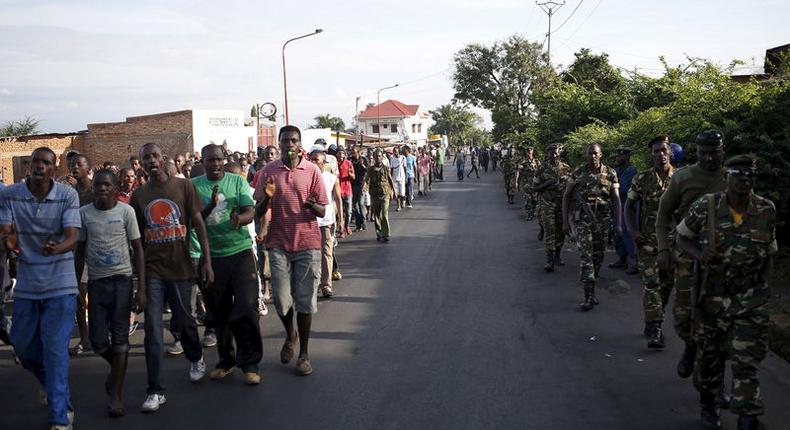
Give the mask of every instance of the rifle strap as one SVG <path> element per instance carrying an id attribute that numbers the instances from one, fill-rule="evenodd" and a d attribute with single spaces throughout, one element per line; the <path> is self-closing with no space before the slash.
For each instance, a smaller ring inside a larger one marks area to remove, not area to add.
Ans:
<path id="1" fill-rule="evenodd" d="M 716 244 L 716 217 L 715 198 L 715 194 L 708 194 L 707 197 L 708 208 L 707 215 L 708 239 L 708 245 L 715 248 Z"/>

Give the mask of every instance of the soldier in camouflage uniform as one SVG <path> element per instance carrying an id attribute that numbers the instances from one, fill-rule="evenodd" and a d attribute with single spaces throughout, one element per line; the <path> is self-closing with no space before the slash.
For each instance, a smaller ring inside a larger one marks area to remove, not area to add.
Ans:
<path id="1" fill-rule="evenodd" d="M 564 236 L 562 220 L 562 194 L 565 188 L 567 180 L 570 174 L 570 167 L 560 159 L 561 149 L 561 144 L 552 144 L 547 149 L 545 162 L 540 164 L 533 180 L 533 188 L 539 197 L 540 223 L 544 230 L 544 243 L 547 261 L 544 270 L 553 273 L 555 265 L 564 266 L 560 257 L 561 250 L 564 243 Z"/>
<path id="2" fill-rule="evenodd" d="M 575 198 L 578 206 L 577 215 L 577 238 L 580 254 L 580 277 L 584 291 L 584 300 L 579 306 L 582 311 L 592 310 L 599 302 L 595 295 L 595 283 L 603 260 L 610 223 L 610 211 L 614 208 L 615 224 L 615 233 L 622 237 L 621 210 L 618 178 L 615 170 L 601 163 L 602 152 L 599 145 L 594 144 L 587 147 L 588 162 L 574 170 L 567 184 L 563 197 L 562 217 L 563 229 L 567 234 L 570 230 L 568 220 L 571 200 Z"/>
<path id="3" fill-rule="evenodd" d="M 766 354 L 769 317 L 767 303 L 770 295 L 767 281 L 770 275 L 772 255 L 778 250 L 775 235 L 776 211 L 772 201 L 756 195 L 752 192 L 756 177 L 755 159 L 747 154 L 730 158 L 724 165 L 727 173 L 727 191 L 706 195 L 695 202 L 677 228 L 679 246 L 701 264 L 702 272 L 695 325 L 700 345 L 694 381 L 695 386 L 700 393 L 702 423 L 704 428 L 715 429 L 721 428 L 719 413 L 715 398 L 723 385 L 726 360 L 732 361 L 732 398 L 729 409 L 739 415 L 738 429 L 756 429 L 760 426 L 757 418 L 763 411 L 757 371 Z"/>
<path id="4" fill-rule="evenodd" d="M 501 160 L 501 166 L 504 178 L 504 185 L 508 200 L 508 204 L 514 204 L 514 198 L 517 190 L 518 172 L 517 158 L 512 153 L 512 148 L 505 157 L 504 153 Z"/>
<path id="5" fill-rule="evenodd" d="M 709 130 L 699 134 L 696 139 L 697 151 L 697 163 L 677 170 L 660 200 L 656 221 L 656 236 L 658 248 L 657 261 L 660 269 L 667 271 L 674 270 L 674 283 L 675 297 L 673 305 L 674 327 L 676 332 L 686 344 L 683 354 L 677 365 L 677 372 L 680 377 L 687 378 L 693 373 L 696 345 L 692 338 L 691 309 L 691 288 L 693 280 L 693 261 L 674 246 L 674 227 L 685 215 L 691 204 L 704 194 L 722 191 L 726 188 L 723 170 L 721 166 L 723 158 L 723 136 L 719 131 Z"/>
<path id="6" fill-rule="evenodd" d="M 671 150 L 669 137 L 662 136 L 653 139 L 648 145 L 654 161 L 653 167 L 637 174 L 633 180 L 627 196 L 625 207 L 624 221 L 637 247 L 639 269 L 642 274 L 643 288 L 643 302 L 645 326 L 645 334 L 649 339 L 647 348 L 664 349 L 665 341 L 661 325 L 663 321 L 665 307 L 668 302 L 672 288 L 672 274 L 659 268 L 656 261 L 657 251 L 655 221 L 660 198 L 668 186 L 675 169 L 670 163 Z"/>
<path id="7" fill-rule="evenodd" d="M 535 175 L 541 163 L 535 156 L 533 147 L 527 147 L 524 158 L 521 163 L 520 180 L 522 187 L 524 202 L 524 207 L 528 221 L 534 219 L 538 203 L 537 194 L 534 189 L 534 181 Z"/>

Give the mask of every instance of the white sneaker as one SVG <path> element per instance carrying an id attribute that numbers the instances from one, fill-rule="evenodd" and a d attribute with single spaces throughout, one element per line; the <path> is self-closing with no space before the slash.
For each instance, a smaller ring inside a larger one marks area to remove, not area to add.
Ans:
<path id="1" fill-rule="evenodd" d="M 175 341 L 174 343 L 166 347 L 166 352 L 170 355 L 179 355 L 183 353 L 184 351 L 180 341 Z"/>
<path id="2" fill-rule="evenodd" d="M 199 361 L 193 362 L 190 365 L 189 377 L 191 382 L 197 382 L 203 379 L 205 375 L 206 371 L 206 366 L 204 361 L 202 357 Z"/>
<path id="3" fill-rule="evenodd" d="M 209 348 L 217 345 L 217 339 L 216 334 L 212 332 L 207 332 L 209 333 L 204 333 L 204 335 L 202 343 L 203 347 Z"/>
<path id="4" fill-rule="evenodd" d="M 166 398 L 164 394 L 149 394 L 144 402 L 142 406 L 142 412 L 154 412 L 158 410 L 160 406 L 166 403 Z"/>

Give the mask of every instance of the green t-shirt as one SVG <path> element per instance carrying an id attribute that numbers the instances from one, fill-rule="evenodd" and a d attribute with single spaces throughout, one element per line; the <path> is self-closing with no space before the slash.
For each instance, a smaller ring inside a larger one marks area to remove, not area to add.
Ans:
<path id="1" fill-rule="evenodd" d="M 211 181 L 204 175 L 191 179 L 204 208 L 210 203 L 213 187 L 218 186 L 219 201 L 209 216 L 205 218 L 211 257 L 222 257 L 236 254 L 252 248 L 252 241 L 248 228 L 244 226 L 237 230 L 232 227 L 230 221 L 230 216 L 232 209 L 238 213 L 244 206 L 255 206 L 251 194 L 251 189 L 247 182 L 239 175 L 225 173 L 222 179 L 215 181 Z"/>

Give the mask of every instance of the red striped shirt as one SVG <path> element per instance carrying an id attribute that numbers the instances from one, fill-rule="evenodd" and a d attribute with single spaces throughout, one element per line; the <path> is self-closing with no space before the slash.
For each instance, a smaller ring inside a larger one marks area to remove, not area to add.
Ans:
<path id="1" fill-rule="evenodd" d="M 273 161 L 264 166 L 255 191 L 255 196 L 263 196 L 265 185 L 269 177 L 273 177 L 275 182 L 276 190 L 271 202 L 271 219 L 266 240 L 267 249 L 276 248 L 291 252 L 321 248 L 321 235 L 317 222 L 315 214 L 303 207 L 306 201 L 311 197 L 319 204 L 328 205 L 327 195 L 320 171 L 316 165 L 308 161 L 306 157 L 301 157 L 299 162 L 294 169 L 290 169 L 280 160 Z"/>

